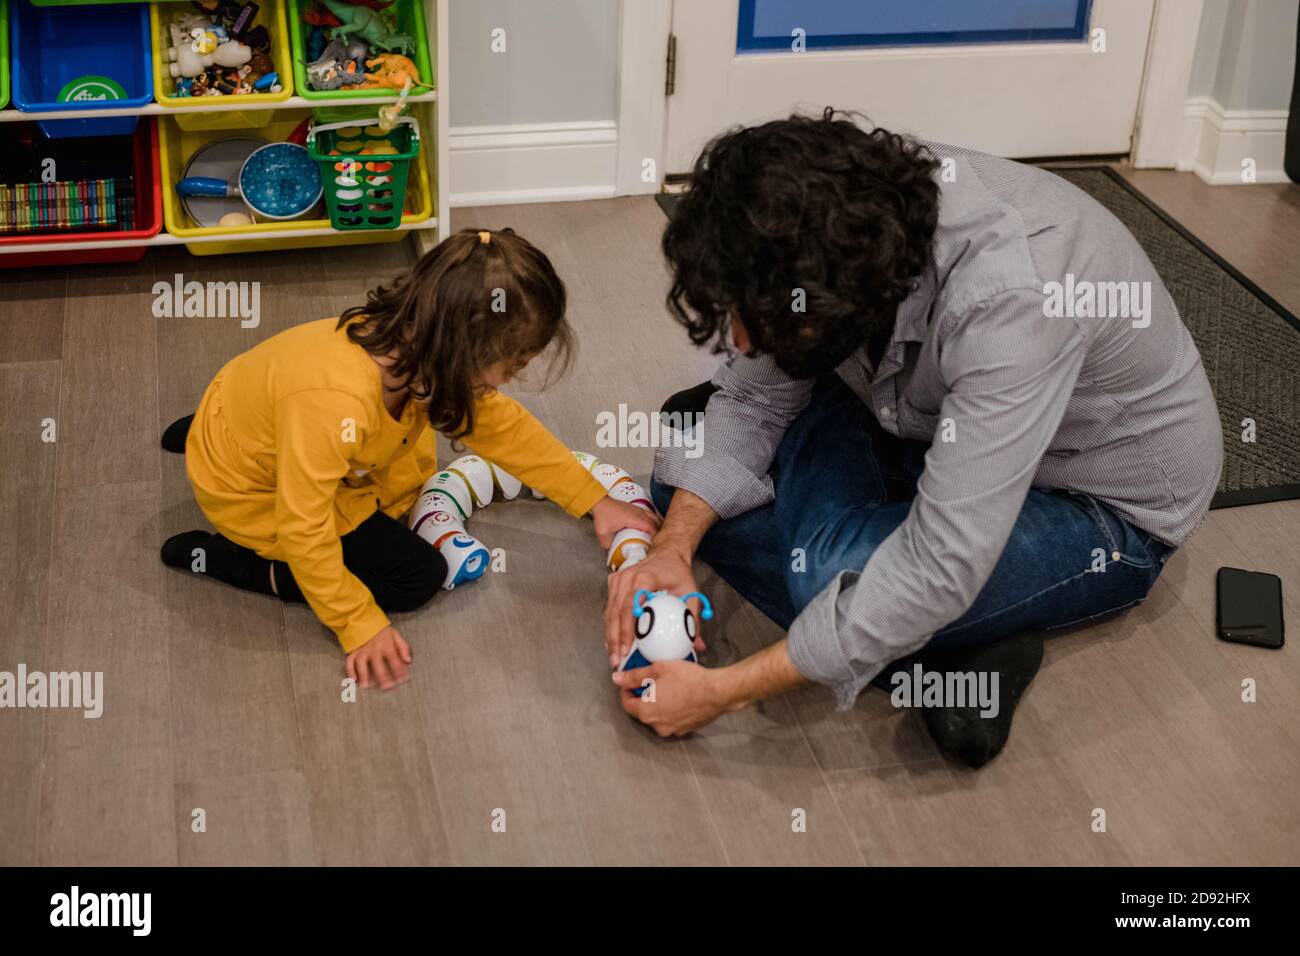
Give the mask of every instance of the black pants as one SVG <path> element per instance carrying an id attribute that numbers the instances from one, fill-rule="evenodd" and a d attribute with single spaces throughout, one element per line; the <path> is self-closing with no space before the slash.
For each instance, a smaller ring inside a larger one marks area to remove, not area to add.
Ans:
<path id="1" fill-rule="evenodd" d="M 403 612 L 416 610 L 430 600 L 442 586 L 447 572 L 446 562 L 438 550 L 399 521 L 377 511 L 354 530 L 341 537 L 344 564 L 371 592 L 379 606 L 386 612 Z M 286 602 L 305 603 L 305 598 L 288 565 L 278 560 L 272 562 L 248 551 L 253 560 L 273 565 L 277 594 Z"/>

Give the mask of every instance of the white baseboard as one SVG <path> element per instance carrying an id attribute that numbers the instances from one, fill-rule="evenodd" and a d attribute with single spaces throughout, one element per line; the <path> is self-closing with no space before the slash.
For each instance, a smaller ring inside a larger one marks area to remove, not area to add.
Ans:
<path id="1" fill-rule="evenodd" d="M 1283 166 L 1288 110 L 1226 110 L 1211 97 L 1201 96 L 1187 99 L 1184 107 L 1182 141 L 1178 170 L 1192 172 L 1211 185 L 1243 185 L 1243 161 L 1250 159 L 1255 163 L 1254 183 L 1289 183 Z"/>
<path id="2" fill-rule="evenodd" d="M 602 121 L 451 128 L 449 137 L 451 206 L 495 205 L 609 198 L 615 195 L 618 140 L 617 123 Z"/>

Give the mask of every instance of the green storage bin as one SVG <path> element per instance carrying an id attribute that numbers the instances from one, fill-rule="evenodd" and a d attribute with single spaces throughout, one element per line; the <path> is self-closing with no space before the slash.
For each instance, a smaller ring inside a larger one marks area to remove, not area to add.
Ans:
<path id="1" fill-rule="evenodd" d="M 401 222 L 411 164 L 420 154 L 419 124 L 413 117 L 401 117 L 393 130 L 386 132 L 379 128 L 379 119 L 313 125 L 309 131 L 306 146 L 310 156 L 319 163 L 326 207 L 333 228 L 342 231 L 395 229 Z M 363 154 L 360 149 L 378 147 L 395 150 L 389 153 Z M 342 167 L 350 159 L 356 161 L 357 167 L 350 171 Z"/>
<path id="2" fill-rule="evenodd" d="M 369 99 L 395 96 L 397 91 L 388 88 L 360 89 L 342 88 L 330 91 L 315 91 L 309 87 L 306 74 L 307 56 L 307 42 L 312 28 L 302 20 L 303 11 L 309 7 L 311 0 L 290 0 L 287 13 L 290 23 L 294 76 L 294 88 L 297 95 L 307 100 L 338 99 Z M 397 32 L 409 35 L 414 40 L 416 49 L 410 57 L 419 71 L 421 81 L 429 87 L 415 87 L 411 93 L 423 93 L 433 86 L 435 79 L 430 54 L 423 0 L 396 0 L 388 9 L 395 17 Z"/>
<path id="3" fill-rule="evenodd" d="M 8 18 L 7 0 L 0 0 L 0 109 L 5 108 L 8 104 L 10 92 L 10 75 L 8 29 Z"/>

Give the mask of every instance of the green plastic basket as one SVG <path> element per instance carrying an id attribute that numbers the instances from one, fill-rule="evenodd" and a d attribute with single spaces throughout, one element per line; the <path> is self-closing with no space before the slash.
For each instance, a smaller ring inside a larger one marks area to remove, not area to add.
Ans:
<path id="1" fill-rule="evenodd" d="M 8 32 L 8 19 L 7 0 L 0 0 L 0 109 L 6 107 L 9 99 L 10 73 Z"/>
<path id="2" fill-rule="evenodd" d="M 393 97 L 397 91 L 386 88 L 358 89 L 345 87 L 332 91 L 317 91 L 309 87 L 306 73 L 307 55 L 307 42 L 311 28 L 301 20 L 303 12 L 312 0 L 290 0 L 287 12 L 291 33 L 295 94 L 307 100 L 336 99 L 355 99 L 362 101 L 379 97 Z M 419 71 L 421 81 L 431 88 L 435 80 L 430 55 L 423 0 L 396 0 L 387 10 L 394 15 L 397 31 L 409 35 L 414 41 L 416 49 L 410 58 Z M 425 88 L 417 88 L 413 92 L 424 92 Z"/>
<path id="3" fill-rule="evenodd" d="M 400 117 L 396 128 L 386 132 L 380 128 L 378 119 L 314 125 L 309 129 L 306 147 L 310 156 L 319 164 L 326 207 L 333 228 L 340 231 L 379 230 L 395 229 L 401 222 L 411 164 L 420 154 L 419 124 L 413 117 Z M 360 148 L 378 146 L 395 149 L 394 153 L 362 154 Z M 353 168 L 348 168 L 347 160 L 354 160 Z M 358 149 L 348 149 L 355 143 Z"/>

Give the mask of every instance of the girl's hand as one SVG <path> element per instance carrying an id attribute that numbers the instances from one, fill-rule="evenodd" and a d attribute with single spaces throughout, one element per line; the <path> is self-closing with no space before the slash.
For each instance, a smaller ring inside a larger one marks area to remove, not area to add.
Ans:
<path id="1" fill-rule="evenodd" d="M 641 507 L 617 500 L 606 496 L 596 503 L 590 511 L 598 540 L 603 548 L 609 548 L 613 537 L 618 531 L 629 528 L 639 529 L 652 536 L 658 531 L 661 521 L 658 515 Z"/>
<path id="2" fill-rule="evenodd" d="M 370 687 L 373 678 L 384 691 L 410 680 L 409 667 L 412 657 L 409 645 L 391 625 L 381 630 L 365 644 L 348 654 L 346 658 L 346 674 L 366 690 Z"/>

